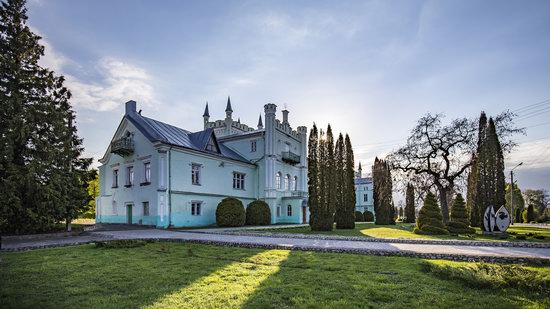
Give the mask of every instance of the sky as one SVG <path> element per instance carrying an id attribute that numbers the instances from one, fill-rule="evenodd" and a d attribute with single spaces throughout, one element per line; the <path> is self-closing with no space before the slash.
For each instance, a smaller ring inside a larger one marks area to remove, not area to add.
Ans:
<path id="1" fill-rule="evenodd" d="M 231 96 L 234 117 L 254 127 L 265 103 L 276 103 L 279 111 L 285 107 L 290 111 L 289 120 L 293 127 L 331 124 L 334 132 L 349 133 L 354 147 L 356 159 L 368 173 L 375 156 L 383 157 L 404 143 L 418 119 L 427 113 L 445 113 L 447 122 L 460 117 L 478 117 L 482 110 L 492 117 L 506 110 L 517 112 L 516 126 L 526 128 L 526 134 L 513 137 L 520 145 L 506 157 L 506 175 L 509 182 L 509 170 L 521 162 L 513 173 L 521 189 L 550 188 L 550 1 L 462 0 L 418 1 L 414 0 L 354 1 L 156 1 L 121 0 L 112 1 L 28 0 L 29 25 L 34 32 L 42 36 L 46 51 L 41 63 L 66 77 L 66 85 L 73 93 L 72 103 L 76 111 L 79 134 L 84 140 L 85 155 L 94 157 L 97 167 L 123 115 L 125 101 L 135 100 L 143 115 L 193 131 L 203 130 L 202 112 L 208 100 L 211 119 L 223 119 L 227 97 Z"/>

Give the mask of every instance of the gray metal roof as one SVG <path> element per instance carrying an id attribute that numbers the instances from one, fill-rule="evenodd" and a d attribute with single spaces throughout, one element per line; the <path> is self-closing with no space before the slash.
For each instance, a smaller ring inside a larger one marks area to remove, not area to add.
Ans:
<path id="1" fill-rule="evenodd" d="M 243 162 L 250 163 L 250 162 L 226 146 L 222 143 L 218 143 L 212 128 L 193 133 L 189 131 L 161 122 L 141 115 L 135 112 L 131 112 L 124 116 L 131 122 L 152 142 L 158 142 L 190 149 Z M 220 153 L 210 151 L 206 150 L 206 145 L 212 137 L 218 146 Z"/>
<path id="2" fill-rule="evenodd" d="M 364 178 L 357 178 L 355 179 L 355 183 L 356 185 L 363 184 L 371 184 L 373 182 L 372 177 L 366 177 Z"/>

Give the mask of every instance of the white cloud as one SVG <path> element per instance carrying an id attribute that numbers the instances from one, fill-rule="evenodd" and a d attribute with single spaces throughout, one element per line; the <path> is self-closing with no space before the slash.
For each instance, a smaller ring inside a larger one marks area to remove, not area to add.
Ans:
<path id="1" fill-rule="evenodd" d="M 76 69 L 76 71 L 83 71 L 82 67 L 75 62 L 56 51 L 47 40 L 43 38 L 40 43 L 45 46 L 45 55 L 39 60 L 41 65 L 65 76 L 66 80 L 65 86 L 70 90 L 73 96 L 71 100 L 74 107 L 98 111 L 109 111 L 114 109 L 119 105 L 129 100 L 133 99 L 147 107 L 154 108 L 158 103 L 155 98 L 155 94 L 152 85 L 152 78 L 144 69 L 132 64 L 110 57 L 106 57 L 99 60 L 95 68 L 100 79 L 93 82 L 86 82 L 74 75 L 67 72 L 69 68 Z M 31 27 L 32 31 L 42 36 L 38 30 Z"/>
<path id="2" fill-rule="evenodd" d="M 102 79 L 98 82 L 88 83 L 84 82 L 73 76 L 67 74 L 67 86 L 73 94 L 72 103 L 77 107 L 100 111 L 107 111 L 115 109 L 117 106 L 131 99 L 135 99 L 145 106 L 154 107 L 157 103 L 151 83 L 151 76 L 143 69 L 138 67 L 113 58 L 104 58 L 98 62 L 97 70 Z"/>
<path id="3" fill-rule="evenodd" d="M 522 162 L 523 162 L 522 169 L 534 169 L 541 168 L 550 167 L 550 145 L 547 139 L 541 139 L 534 141 L 521 143 L 517 149 L 513 152 L 512 152 L 507 160 L 507 168 L 510 167 L 510 168 Z"/>

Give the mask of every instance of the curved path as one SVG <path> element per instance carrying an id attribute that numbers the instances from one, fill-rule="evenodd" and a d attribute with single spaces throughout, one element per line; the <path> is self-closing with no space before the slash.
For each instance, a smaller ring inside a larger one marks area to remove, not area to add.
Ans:
<path id="1" fill-rule="evenodd" d="M 107 231 L 90 232 L 85 236 L 78 236 L 37 240 L 16 241 L 7 243 L 3 242 L 2 250 L 12 251 L 12 250 L 59 246 L 82 243 L 87 243 L 95 240 L 116 239 L 151 239 L 194 242 L 249 247 L 276 248 L 337 252 L 350 252 L 380 255 L 396 255 L 463 260 L 471 259 L 493 261 L 512 261 L 518 258 L 542 261 L 546 263 L 550 262 L 550 248 L 493 247 L 489 246 L 466 246 L 439 244 L 425 244 L 378 242 L 369 242 L 333 239 L 329 240 L 317 239 L 273 237 L 259 237 L 247 235 L 216 234 L 179 231 L 173 231 L 154 229 L 141 229 L 137 230 Z"/>

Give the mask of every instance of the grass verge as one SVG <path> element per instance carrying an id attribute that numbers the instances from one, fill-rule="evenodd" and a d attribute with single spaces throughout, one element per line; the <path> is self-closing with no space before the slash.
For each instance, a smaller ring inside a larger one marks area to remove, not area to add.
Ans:
<path id="1" fill-rule="evenodd" d="M 84 308 L 124 308 L 128 307 L 161 308 L 284 308 L 481 308 L 490 308 L 498 304 L 499 308 L 549 308 L 548 295 L 535 289 L 526 289 L 518 285 L 505 285 L 489 292 L 467 284 L 459 277 L 442 279 L 434 267 L 428 272 L 424 260 L 413 258 L 367 256 L 363 255 L 235 248 L 183 243 L 146 243 L 136 247 L 98 248 L 94 245 L 90 245 L 0 254 L 0 277 L 2 282 L 0 292 L 0 308 L 60 308 L 77 306 Z M 550 274 L 550 268 L 529 267 L 528 269 L 547 279 Z M 472 263 L 442 262 L 452 268 L 469 267 Z"/>
<path id="2" fill-rule="evenodd" d="M 468 235 L 421 235 L 413 233 L 414 224 L 400 223 L 393 225 L 376 225 L 373 223 L 356 223 L 355 229 L 349 230 L 339 230 L 335 229 L 329 232 L 316 231 L 312 231 L 309 226 L 278 229 L 269 229 L 255 230 L 255 232 L 287 233 L 308 234 L 332 235 L 349 236 L 354 236 L 380 238 L 395 238 L 418 239 L 463 240 L 505 241 L 516 241 L 539 242 L 550 243 L 550 229 L 537 227 L 514 226 L 508 229 L 508 238 L 502 238 L 499 236 L 483 235 L 480 229 L 476 227 L 476 234 Z M 519 234 L 525 236 L 525 240 L 516 238 Z M 542 235 L 543 239 L 538 239 Z"/>

